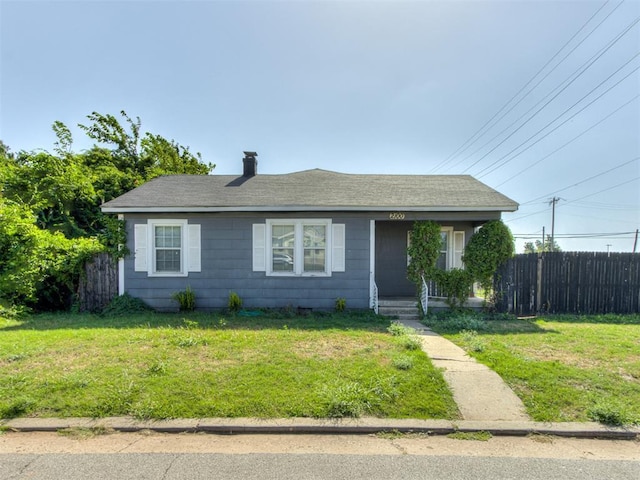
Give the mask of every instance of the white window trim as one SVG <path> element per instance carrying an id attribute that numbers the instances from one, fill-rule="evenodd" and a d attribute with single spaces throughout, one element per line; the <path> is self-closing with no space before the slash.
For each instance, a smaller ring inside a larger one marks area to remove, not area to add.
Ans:
<path id="1" fill-rule="evenodd" d="M 332 274 L 332 223 L 331 219 L 266 219 L 266 276 L 299 277 L 330 277 Z M 304 272 L 304 256 L 303 227 L 308 225 L 320 225 L 325 226 L 325 268 L 324 272 Z M 294 267 L 292 272 L 287 272 L 273 271 L 273 261 L 272 228 L 275 225 L 294 225 Z"/>
<path id="2" fill-rule="evenodd" d="M 442 226 L 441 229 L 441 233 L 446 231 L 447 235 L 447 246 L 446 257 L 445 270 L 450 271 L 452 268 L 454 259 L 453 252 L 453 235 L 454 229 L 450 226 Z"/>
<path id="3" fill-rule="evenodd" d="M 148 277 L 184 277 L 188 276 L 188 252 L 189 248 L 187 235 L 188 221 L 185 219 L 148 219 L 148 240 L 148 263 L 149 268 Z M 179 272 L 156 272 L 155 237 L 155 226 L 179 226 L 181 230 L 180 264 L 181 268 Z"/>

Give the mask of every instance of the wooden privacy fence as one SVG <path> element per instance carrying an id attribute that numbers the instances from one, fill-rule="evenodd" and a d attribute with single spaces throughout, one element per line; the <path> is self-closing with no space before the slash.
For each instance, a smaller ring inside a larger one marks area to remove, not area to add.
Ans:
<path id="1" fill-rule="evenodd" d="M 80 279 L 78 290 L 79 309 L 83 312 L 96 312 L 101 310 L 108 305 L 111 300 L 118 294 L 118 265 L 107 252 L 95 256 L 93 260 L 89 262 L 85 265 L 85 273 Z"/>
<path id="2" fill-rule="evenodd" d="M 516 255 L 499 269 L 494 279 L 494 290 L 496 294 L 496 307 L 499 311 L 525 315 L 540 313 L 563 313 L 586 314 L 611 313 L 640 313 L 640 254 L 634 253 L 548 252 L 549 253 Z"/>

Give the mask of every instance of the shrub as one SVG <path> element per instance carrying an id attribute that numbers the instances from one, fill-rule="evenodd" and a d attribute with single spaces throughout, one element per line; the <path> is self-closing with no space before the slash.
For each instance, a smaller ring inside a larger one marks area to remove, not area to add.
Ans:
<path id="1" fill-rule="evenodd" d="M 500 220 L 488 221 L 480 230 L 472 236 L 465 248 L 463 258 L 465 267 L 476 281 L 480 283 L 481 287 L 487 292 L 491 291 L 493 284 L 493 277 L 499 266 L 515 254 L 515 246 L 513 237 L 508 227 Z"/>
<path id="2" fill-rule="evenodd" d="M 410 259 L 407 271 L 408 279 L 418 286 L 418 291 L 420 291 L 422 286 L 422 277 L 429 279 L 436 267 L 436 263 L 440 253 L 442 242 L 440 225 L 432 221 L 421 221 L 415 222 L 410 234 L 410 241 L 407 249 L 407 253 Z"/>
<path id="3" fill-rule="evenodd" d="M 172 298 L 178 302 L 180 311 L 193 311 L 195 308 L 195 292 L 188 285 L 184 291 L 177 292 L 172 295 Z"/>
<path id="4" fill-rule="evenodd" d="M 335 304 L 335 311 L 340 313 L 345 311 L 346 307 L 346 299 L 341 297 L 336 299 Z"/>
<path id="5" fill-rule="evenodd" d="M 242 307 L 242 301 L 238 294 L 237 293 L 233 291 L 229 293 L 228 302 L 228 311 L 236 313 L 240 311 Z"/>
<path id="6" fill-rule="evenodd" d="M 451 309 L 458 310 L 463 308 L 465 303 L 469 296 L 473 283 L 473 278 L 468 270 L 455 268 L 448 271 L 438 270 L 434 272 L 434 278 L 436 282 L 442 289 L 447 296 L 446 303 Z"/>
<path id="7" fill-rule="evenodd" d="M 145 302 L 138 298 L 132 296 L 125 292 L 124 294 L 115 296 L 109 304 L 105 307 L 101 313 L 104 316 L 119 316 L 128 315 L 134 313 L 141 313 L 153 310 Z"/>
<path id="8" fill-rule="evenodd" d="M 85 262 L 97 253 L 104 251 L 105 247 L 94 238 L 83 238 L 69 239 L 59 232 L 52 232 L 38 228 L 35 223 L 35 216 L 25 207 L 0 198 L 0 290 L 4 301 L 12 305 L 21 305 L 34 306 L 40 309 L 54 309 L 67 308 L 71 305 L 72 295 L 76 290 Z"/>

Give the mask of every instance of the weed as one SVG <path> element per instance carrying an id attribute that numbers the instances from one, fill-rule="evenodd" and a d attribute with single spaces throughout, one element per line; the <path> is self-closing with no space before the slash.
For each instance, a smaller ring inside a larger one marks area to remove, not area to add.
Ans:
<path id="1" fill-rule="evenodd" d="M 488 330 L 488 325 L 481 315 L 467 312 L 459 313 L 450 313 L 448 312 L 445 314 L 440 313 L 436 314 L 431 314 L 424 319 L 423 323 L 427 326 L 431 327 L 443 332 L 458 332 L 463 330 L 486 331 Z"/>
<path id="2" fill-rule="evenodd" d="M 603 401 L 592 406 L 587 413 L 591 420 L 610 426 L 623 426 L 632 422 L 625 409 L 618 405 Z"/>
<path id="3" fill-rule="evenodd" d="M 166 375 L 168 371 L 168 368 L 167 363 L 161 360 L 156 360 L 148 367 L 147 371 L 149 375 Z"/>
<path id="4" fill-rule="evenodd" d="M 189 330 L 194 330 L 199 328 L 200 326 L 198 322 L 198 321 L 191 320 L 187 319 L 183 319 L 183 328 Z"/>
<path id="5" fill-rule="evenodd" d="M 14 418 L 27 415 L 35 405 L 36 402 L 32 399 L 28 397 L 19 397 L 12 400 L 4 407 L 0 404 L 0 418 Z"/>
<path id="6" fill-rule="evenodd" d="M 375 379 L 371 385 L 367 387 L 358 382 L 353 381 L 344 383 L 337 383 L 332 387 L 326 388 L 322 391 L 326 401 L 326 409 L 325 416 L 331 418 L 360 417 L 365 413 L 369 413 L 381 402 L 397 396 L 394 385 L 394 380 L 381 381 L 380 379 Z"/>
<path id="7" fill-rule="evenodd" d="M 146 303 L 138 298 L 132 296 L 127 293 L 113 297 L 113 300 L 105 307 L 101 313 L 103 316 L 110 317 L 129 315 L 136 313 L 148 312 L 152 310 Z"/>
<path id="8" fill-rule="evenodd" d="M 195 335 L 183 335 L 185 336 L 178 335 L 172 339 L 172 344 L 178 347 L 185 348 L 201 346 L 205 346 L 208 345 L 208 340 L 199 336 Z"/>
<path id="9" fill-rule="evenodd" d="M 342 297 L 340 297 L 336 299 L 335 304 L 335 311 L 339 313 L 344 312 L 346 308 L 346 299 Z"/>
<path id="10" fill-rule="evenodd" d="M 464 330 L 460 332 L 462 341 L 467 345 L 468 349 L 474 352 L 484 352 L 486 345 L 483 339 L 478 336 L 478 332 L 474 330 Z"/>
<path id="11" fill-rule="evenodd" d="M 415 333 L 415 330 L 402 324 L 399 322 L 392 322 L 386 330 L 393 336 L 403 336 L 413 334 Z"/>
<path id="12" fill-rule="evenodd" d="M 406 335 L 398 338 L 398 342 L 404 349 L 413 351 L 422 349 L 422 344 L 419 337 L 415 335 Z"/>
<path id="13" fill-rule="evenodd" d="M 230 312 L 237 313 L 241 310 L 243 302 L 239 295 L 235 292 L 231 291 L 229 294 L 227 307 Z"/>
<path id="14" fill-rule="evenodd" d="M 392 358 L 392 366 L 399 370 L 407 370 L 411 369 L 414 365 L 414 361 L 413 357 L 406 355 L 400 355 Z"/>
<path id="15" fill-rule="evenodd" d="M 196 297 L 194 292 L 188 284 L 184 291 L 177 292 L 172 295 L 172 298 L 178 302 L 180 311 L 191 311 L 195 310 L 196 302 Z"/>
<path id="16" fill-rule="evenodd" d="M 447 435 L 448 439 L 449 438 L 460 440 L 486 441 L 490 440 L 492 438 L 492 434 L 486 431 L 468 432 L 462 432 L 458 431 Z"/>
<path id="17" fill-rule="evenodd" d="M 63 429 L 58 430 L 57 434 L 61 436 L 76 439 L 87 439 L 102 435 L 114 433 L 114 430 L 103 426 L 97 426 L 93 427 L 71 427 Z"/>

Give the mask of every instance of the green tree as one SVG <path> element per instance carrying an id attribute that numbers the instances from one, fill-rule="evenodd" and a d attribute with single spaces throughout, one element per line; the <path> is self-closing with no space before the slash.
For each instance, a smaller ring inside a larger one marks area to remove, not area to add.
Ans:
<path id="1" fill-rule="evenodd" d="M 559 252 L 563 251 L 555 240 L 555 238 L 552 242 L 551 236 L 547 234 L 544 244 L 539 240 L 536 240 L 534 244 L 534 242 L 526 242 L 524 246 L 524 253 L 533 253 L 552 252 L 552 251 Z"/>
<path id="2" fill-rule="evenodd" d="M 499 266 L 515 254 L 515 246 L 513 237 L 508 227 L 500 220 L 486 222 L 471 238 L 465 248 L 463 259 L 465 266 L 475 281 L 479 283 L 487 293 L 491 290 L 493 282 L 493 277 Z"/>
<path id="3" fill-rule="evenodd" d="M 141 132 L 140 118 L 131 119 L 123 110 L 121 123 L 116 116 L 94 112 L 88 116 L 89 124 L 79 126 L 88 136 L 99 144 L 81 153 L 73 153 L 73 139 L 70 129 L 58 120 L 52 126 L 57 138 L 52 153 L 43 150 L 13 154 L 0 140 L 0 299 L 44 307 L 67 306 L 85 259 L 89 256 L 106 249 L 117 255 L 125 254 L 117 247 L 125 242 L 122 222 L 100 211 L 100 205 L 159 175 L 174 174 L 209 174 L 215 165 L 202 163 L 200 154 L 192 154 L 188 148 L 155 134 Z"/>

